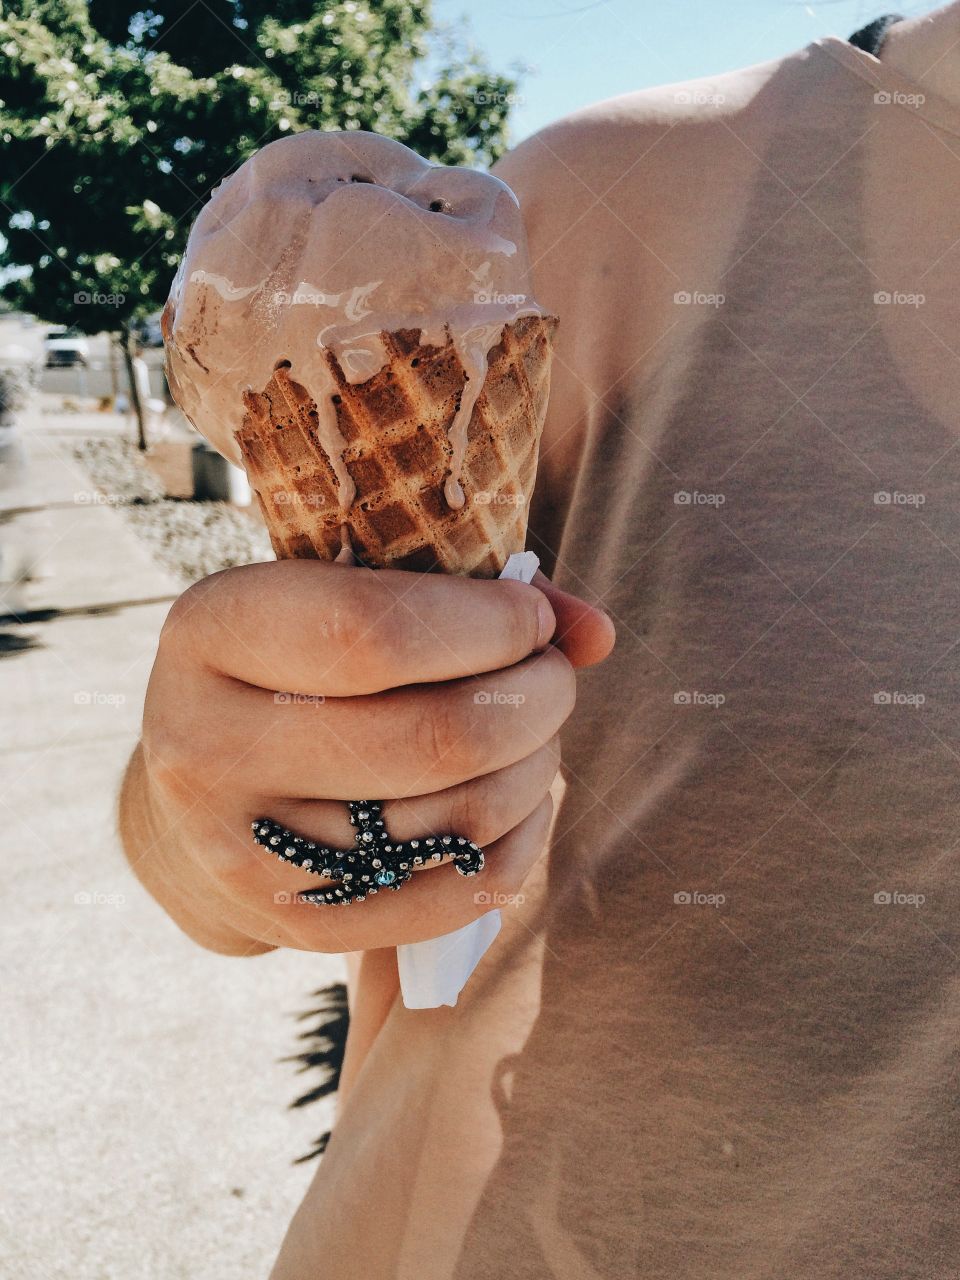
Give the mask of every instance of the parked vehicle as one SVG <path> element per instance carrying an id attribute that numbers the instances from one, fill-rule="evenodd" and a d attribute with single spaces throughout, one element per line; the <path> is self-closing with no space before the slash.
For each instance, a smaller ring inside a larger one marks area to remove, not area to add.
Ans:
<path id="1" fill-rule="evenodd" d="M 163 346 L 163 337 L 160 324 L 161 312 L 158 311 L 145 319 L 135 328 L 135 334 L 141 345 L 146 348 L 159 348 Z"/>
<path id="2" fill-rule="evenodd" d="M 80 330 L 64 326 L 59 326 L 48 331 L 44 338 L 45 364 L 47 368 L 86 366 L 89 360 L 89 345 L 87 339 Z"/>

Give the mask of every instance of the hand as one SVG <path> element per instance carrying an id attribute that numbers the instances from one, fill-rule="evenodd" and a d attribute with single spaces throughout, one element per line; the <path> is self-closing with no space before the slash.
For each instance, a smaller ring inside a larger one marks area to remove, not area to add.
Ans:
<path id="1" fill-rule="evenodd" d="M 253 954 L 279 945 L 326 952 L 360 951 L 415 941 L 454 930 L 489 909 L 489 895 L 515 893 L 543 850 L 552 813 L 549 789 L 558 768 L 557 732 L 575 705 L 574 666 L 600 661 L 613 646 L 612 626 L 605 615 L 538 578 L 537 585 L 361 569 L 308 561 L 286 561 L 225 571 L 196 584 L 176 602 L 163 629 L 146 699 L 142 742 L 130 765 L 121 802 L 121 830 L 133 870 L 179 925 L 201 944 L 228 954 Z M 385 892 L 343 908 L 297 903 L 295 892 L 329 883 L 283 863 L 252 842 L 251 821 L 266 815 L 321 843 L 344 848 L 353 843 L 345 799 L 383 800 L 388 831 L 399 840 L 437 833 L 464 834 L 486 849 L 486 869 L 475 878 L 462 877 L 447 863 L 421 868 L 399 893 Z"/>

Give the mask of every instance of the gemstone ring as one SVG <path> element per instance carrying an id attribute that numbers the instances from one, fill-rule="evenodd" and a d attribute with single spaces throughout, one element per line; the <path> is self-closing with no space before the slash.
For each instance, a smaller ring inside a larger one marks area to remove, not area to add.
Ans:
<path id="1" fill-rule="evenodd" d="M 382 814 L 382 803 L 377 801 L 352 801 L 348 803 L 351 825 L 357 829 L 354 845 L 345 850 L 331 848 L 297 834 L 270 818 L 260 818 L 252 823 L 253 837 L 256 843 L 298 869 L 329 878 L 332 887 L 301 891 L 296 894 L 297 901 L 318 905 L 345 905 L 386 889 L 398 891 L 411 876 L 415 867 L 450 859 L 461 875 L 472 876 L 484 869 L 484 853 L 478 845 L 460 835 L 442 835 L 422 837 L 399 843 L 389 836 Z"/>

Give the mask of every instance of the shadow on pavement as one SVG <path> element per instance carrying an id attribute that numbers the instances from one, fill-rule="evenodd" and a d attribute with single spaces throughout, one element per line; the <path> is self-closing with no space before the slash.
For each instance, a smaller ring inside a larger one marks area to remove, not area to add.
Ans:
<path id="1" fill-rule="evenodd" d="M 0 659 L 16 656 L 25 652 L 44 647 L 41 641 L 31 635 L 20 635 L 14 632 L 6 631 L 0 631 Z"/>
<path id="2" fill-rule="evenodd" d="M 316 1018 L 315 1025 L 300 1033 L 298 1039 L 307 1043 L 306 1047 L 299 1053 L 280 1061 L 300 1063 L 298 1074 L 309 1072 L 317 1081 L 291 1104 L 292 1108 L 303 1107 L 337 1092 L 343 1060 L 349 1021 L 346 986 L 341 983 L 335 983 L 312 994 L 319 1003 L 318 1007 L 298 1016 L 298 1022 Z M 294 1163 L 303 1163 L 322 1154 L 331 1136 L 328 1130 L 319 1136 L 310 1152 L 298 1158 Z"/>
<path id="3" fill-rule="evenodd" d="M 178 597 L 174 594 L 160 596 L 62 608 L 57 607 L 0 613 L 0 624 L 21 624 L 47 622 L 70 617 L 110 616 L 123 609 L 167 603 L 171 603 Z"/>

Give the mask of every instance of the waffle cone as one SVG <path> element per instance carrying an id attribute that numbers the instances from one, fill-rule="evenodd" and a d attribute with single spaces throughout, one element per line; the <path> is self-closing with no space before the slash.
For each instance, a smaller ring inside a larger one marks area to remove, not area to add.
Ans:
<path id="1" fill-rule="evenodd" d="M 344 463 L 357 488 L 345 520 L 355 555 L 367 566 L 497 577 L 510 555 L 524 548 L 529 502 L 534 485 L 540 437 L 548 398 L 555 318 L 530 315 L 505 325 L 499 341 L 490 351 L 486 376 L 470 421 L 460 482 L 466 499 L 461 509 L 451 509 L 444 497 L 444 483 L 450 471 L 451 449 L 448 435 L 467 377 L 451 340 L 443 347 L 421 346 L 419 329 L 382 334 L 388 360 L 367 383 L 349 383 L 332 353 L 325 355 L 337 385 L 337 426 L 345 442 Z M 278 558 L 335 559 L 342 547 L 337 477 L 317 437 L 316 402 L 281 362 L 265 389 L 245 393 L 245 415 L 236 437 Z"/>

